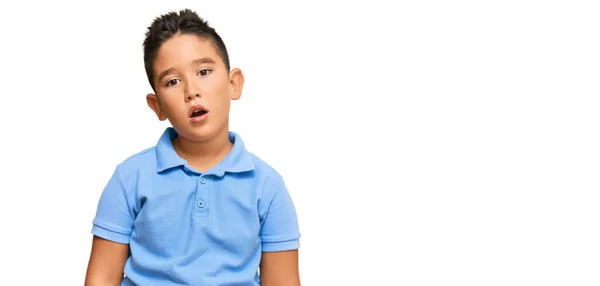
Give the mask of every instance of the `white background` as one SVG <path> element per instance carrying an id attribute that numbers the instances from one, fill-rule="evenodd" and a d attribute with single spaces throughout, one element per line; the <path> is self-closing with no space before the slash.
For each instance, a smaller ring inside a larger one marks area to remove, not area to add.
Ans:
<path id="1" fill-rule="evenodd" d="M 276 168 L 285 178 L 297 208 L 302 232 L 300 266 L 303 285 L 600 285 L 599 201 L 600 141 L 600 20 L 598 7 L 589 1 L 410 1 L 392 4 L 368 0 L 357 4 L 301 1 L 293 4 L 210 1 L 159 1 L 154 3 L 41 1 L 36 3 L 13 2 L 0 6 L 1 137 L 0 142 L 0 259 L 2 263 L 0 285 L 83 285 L 92 238 L 90 232 L 98 199 L 116 164 L 130 155 L 155 144 L 167 124 L 157 120 L 144 101 L 150 90 L 143 68 L 142 43 L 146 27 L 161 13 L 188 7 L 195 10 L 219 31 L 228 46 L 232 65 L 245 71 L 246 83 L 241 100 L 233 103 L 231 129 L 242 135 L 249 149 Z"/>

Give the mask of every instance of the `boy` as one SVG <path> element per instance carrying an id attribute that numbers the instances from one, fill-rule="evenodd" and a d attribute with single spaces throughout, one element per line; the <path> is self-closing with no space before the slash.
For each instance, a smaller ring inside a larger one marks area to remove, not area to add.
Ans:
<path id="1" fill-rule="evenodd" d="M 244 78 L 240 69 L 230 69 L 227 51 L 223 42 L 214 29 L 195 13 L 186 9 L 178 13 L 172 12 L 157 17 L 148 29 L 144 43 L 144 58 L 147 77 L 154 92 L 146 96 L 147 103 L 161 121 L 168 119 L 172 126 L 166 129 L 155 146 L 130 157 L 116 167 L 100 198 L 92 230 L 93 237 L 91 254 L 86 275 L 86 285 L 162 285 L 258 285 L 267 286 L 300 285 L 298 266 L 299 231 L 295 208 L 281 176 L 274 169 L 246 150 L 239 135 L 229 131 L 230 100 L 240 99 Z"/>

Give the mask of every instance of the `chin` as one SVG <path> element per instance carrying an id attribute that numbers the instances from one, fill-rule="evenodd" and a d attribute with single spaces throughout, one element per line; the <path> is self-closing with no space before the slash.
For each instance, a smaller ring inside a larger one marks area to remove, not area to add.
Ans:
<path id="1" fill-rule="evenodd" d="M 190 126 L 175 128 L 180 136 L 187 140 L 197 142 L 204 142 L 209 140 L 213 138 L 219 134 L 219 129 L 214 127 L 205 125 L 206 126 Z"/>

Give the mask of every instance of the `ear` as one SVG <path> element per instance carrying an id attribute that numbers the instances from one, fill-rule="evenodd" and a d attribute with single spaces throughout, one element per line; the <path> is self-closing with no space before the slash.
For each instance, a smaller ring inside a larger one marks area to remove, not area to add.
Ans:
<path id="1" fill-rule="evenodd" d="M 243 85 L 244 83 L 244 76 L 242 72 L 239 68 L 234 68 L 229 74 L 229 78 L 231 86 L 231 94 L 230 96 L 231 100 L 237 100 L 241 97 Z"/>
<path id="2" fill-rule="evenodd" d="M 161 104 L 159 99 L 157 95 L 150 93 L 146 96 L 147 103 L 150 108 L 154 111 L 160 121 L 163 121 L 167 119 L 167 117 L 165 114 L 162 110 Z"/>

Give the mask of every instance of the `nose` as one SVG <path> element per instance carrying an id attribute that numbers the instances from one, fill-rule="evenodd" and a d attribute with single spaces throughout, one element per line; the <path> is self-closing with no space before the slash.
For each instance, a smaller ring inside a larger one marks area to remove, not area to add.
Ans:
<path id="1" fill-rule="evenodd" d="M 201 97 L 200 90 L 200 89 L 196 83 L 192 81 L 188 81 L 186 92 L 186 100 L 189 101 L 196 97 Z"/>

